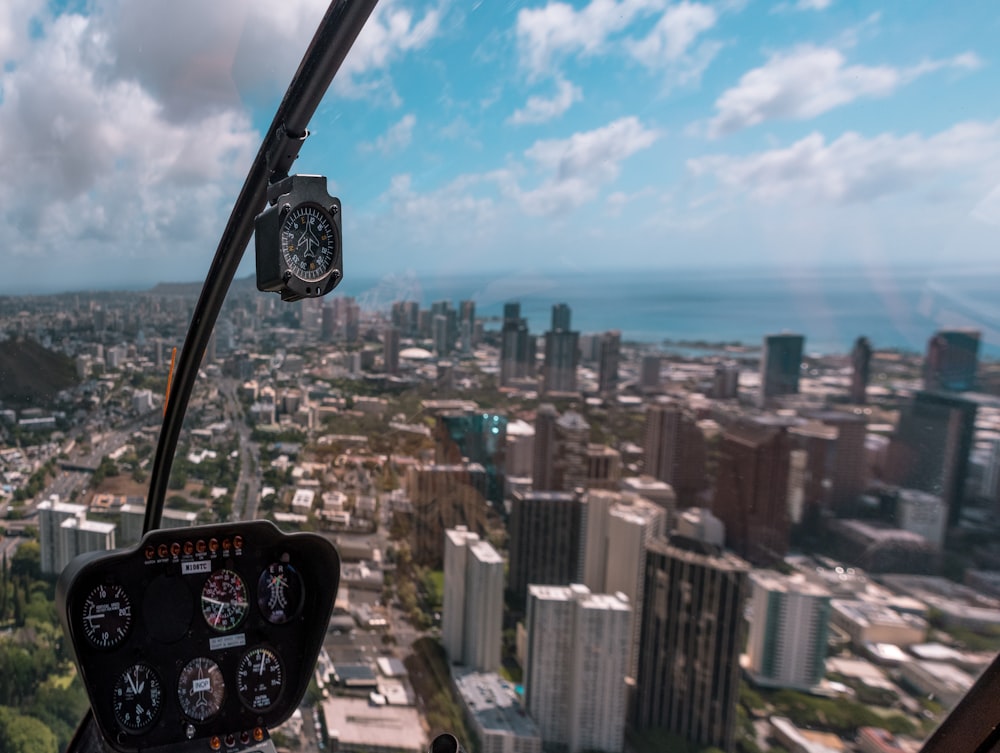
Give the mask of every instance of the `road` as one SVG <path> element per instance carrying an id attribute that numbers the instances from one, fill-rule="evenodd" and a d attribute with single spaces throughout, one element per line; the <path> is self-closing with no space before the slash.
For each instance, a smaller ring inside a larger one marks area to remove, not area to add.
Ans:
<path id="1" fill-rule="evenodd" d="M 228 425 L 236 431 L 238 438 L 239 466 L 240 470 L 233 497 L 234 501 L 234 519 L 251 520 L 256 517 L 261 488 L 260 461 L 260 452 L 258 443 L 252 441 L 250 428 L 247 424 L 243 407 L 237 395 L 239 383 L 236 379 L 222 379 L 219 389 L 219 394 L 223 401 L 223 415 Z"/>

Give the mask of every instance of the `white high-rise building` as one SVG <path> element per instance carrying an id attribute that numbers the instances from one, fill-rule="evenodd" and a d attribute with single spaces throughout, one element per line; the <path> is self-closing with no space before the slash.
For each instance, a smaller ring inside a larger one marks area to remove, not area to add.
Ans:
<path id="1" fill-rule="evenodd" d="M 39 525 L 40 555 L 40 565 L 42 573 L 58 573 L 62 571 L 60 547 L 60 528 L 64 522 L 70 519 L 86 519 L 86 506 L 62 502 L 56 494 L 49 499 L 45 500 L 37 505 Z"/>
<path id="2" fill-rule="evenodd" d="M 500 670 L 502 639 L 504 572 L 503 559 L 486 540 L 469 543 L 466 576 L 465 617 L 465 630 L 463 654 L 463 665 L 481 671 L 496 671 Z"/>
<path id="3" fill-rule="evenodd" d="M 632 638 L 628 674 L 634 678 L 637 668 L 639 633 L 645 569 L 645 556 L 648 543 L 652 538 L 665 535 L 668 513 L 663 507 L 632 493 L 616 493 L 604 491 L 590 491 L 587 495 L 587 529 L 584 562 L 584 584 L 595 593 L 623 593 L 629 600 L 633 608 Z"/>
<path id="4" fill-rule="evenodd" d="M 750 672 L 757 684 L 773 687 L 808 689 L 818 684 L 824 675 L 831 596 L 826 588 L 810 582 L 800 575 L 784 576 L 772 571 L 752 571 L 750 578 L 752 593 L 750 603 L 751 615 L 747 649 Z"/>
<path id="5" fill-rule="evenodd" d="M 57 495 L 38 504 L 40 552 L 40 565 L 43 573 L 59 574 L 73 558 L 80 554 L 93 551 L 108 551 L 115 548 L 115 525 L 86 520 L 86 506 L 61 502 Z"/>
<path id="6" fill-rule="evenodd" d="M 462 526 L 445 531 L 443 615 L 442 619 L 442 643 L 451 662 L 482 671 L 496 671 L 500 664 L 502 633 L 504 574 L 503 559 L 488 542 L 480 541 L 479 536 Z"/>
<path id="7" fill-rule="evenodd" d="M 582 584 L 566 586 L 529 585 L 526 625 L 528 646 L 525 673 L 526 704 L 529 714 L 537 723 L 544 744 L 566 746 L 568 753 L 591 750 L 599 750 L 614 753 L 623 749 L 626 711 L 626 678 L 631 640 L 631 607 L 625 594 L 595 594 Z"/>

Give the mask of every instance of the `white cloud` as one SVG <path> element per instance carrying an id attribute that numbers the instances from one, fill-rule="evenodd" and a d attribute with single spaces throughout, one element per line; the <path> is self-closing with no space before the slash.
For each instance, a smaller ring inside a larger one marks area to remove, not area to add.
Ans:
<path id="1" fill-rule="evenodd" d="M 29 29 L 32 19 L 37 19 L 45 12 L 46 0 L 5 0 L 0 5 L 0 65 L 19 57 L 30 44 L 30 38 Z"/>
<path id="2" fill-rule="evenodd" d="M 699 35 L 714 27 L 718 18 L 716 11 L 710 6 L 691 2 L 685 2 L 669 7 L 649 34 L 643 39 L 629 43 L 628 47 L 632 55 L 641 63 L 651 69 L 660 69 L 683 58 Z"/>
<path id="3" fill-rule="evenodd" d="M 908 192 L 933 192 L 937 202 L 970 194 L 978 197 L 995 184 L 995 177 L 1000 166 L 1000 120 L 991 123 L 973 122 L 961 123 L 933 136 L 883 134 L 873 138 L 866 138 L 856 133 L 847 133 L 828 144 L 821 134 L 813 133 L 788 147 L 744 156 L 715 155 L 689 160 L 687 166 L 692 176 L 711 178 L 728 192 L 766 202 L 787 201 L 821 204 L 845 205 Z"/>
<path id="4" fill-rule="evenodd" d="M 602 50 L 609 38 L 627 28 L 636 19 L 663 8 L 666 0 L 593 0 L 579 10 L 566 3 L 554 1 L 541 8 L 526 8 L 519 11 L 516 23 L 516 32 L 522 65 L 534 76 L 550 73 L 553 61 L 560 56 L 570 54 L 592 55 Z"/>
<path id="5" fill-rule="evenodd" d="M 378 151 L 385 155 L 403 150 L 411 143 L 413 130 L 416 123 L 416 117 L 411 113 L 405 116 L 372 142 L 364 142 L 359 145 L 360 151 L 365 152 Z"/>
<path id="6" fill-rule="evenodd" d="M 533 96 L 529 98 L 524 108 L 517 110 L 508 118 L 507 122 L 514 125 L 533 124 L 543 123 L 553 119 L 565 113 L 574 103 L 582 100 L 582 89 L 561 78 L 557 83 L 557 90 L 554 96 L 550 99 L 538 96 Z"/>
<path id="7" fill-rule="evenodd" d="M 615 121 L 606 126 L 591 131 L 577 133 L 566 139 L 537 141 L 524 155 L 546 176 L 538 187 L 517 193 L 517 199 L 523 211 L 533 215 L 553 215 L 567 212 L 597 198 L 604 187 L 614 182 L 620 173 L 622 162 L 634 154 L 651 146 L 661 135 L 658 131 L 645 127 L 636 117 L 630 116 Z"/>
<path id="8" fill-rule="evenodd" d="M 844 56 L 838 49 L 801 46 L 789 52 L 775 54 L 762 66 L 745 73 L 736 86 L 724 92 L 715 103 L 717 114 L 708 124 L 708 134 L 713 137 L 725 135 L 767 121 L 779 119 L 808 119 L 861 98 L 875 98 L 888 96 L 900 86 L 922 75 L 948 67 L 968 70 L 978 65 L 978 58 L 969 53 L 944 61 L 928 61 L 908 69 L 898 69 L 888 66 L 848 65 Z"/>
<path id="9" fill-rule="evenodd" d="M 832 5 L 833 0 L 798 0 L 795 7 L 799 10 L 807 10 L 820 11 L 825 10 Z"/>

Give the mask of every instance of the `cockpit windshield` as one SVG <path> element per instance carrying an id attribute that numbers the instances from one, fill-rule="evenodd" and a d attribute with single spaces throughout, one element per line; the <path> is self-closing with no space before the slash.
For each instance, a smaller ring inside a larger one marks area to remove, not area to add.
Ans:
<path id="1" fill-rule="evenodd" d="M 63 752 L 92 704 L 113 750 L 171 745 L 175 734 L 232 753 L 264 743 L 294 751 L 424 750 L 443 731 L 471 751 L 917 751 L 1000 651 L 1000 118 L 996 48 L 1000 11 L 992 4 L 849 3 L 842 0 L 320 0 L 129 3 L 122 0 L 6 0 L 0 11 L 0 750 Z M 323 84 L 306 51 L 343 50 Z M 91 703 L 82 676 L 104 664 L 107 696 Z M 56 599 L 59 573 L 84 573 L 81 596 Z M 315 670 L 290 666 L 304 644 L 319 646 Z M 119 570 L 70 562 L 108 550 Z M 139 625 L 164 646 L 133 648 Z M 74 655 L 70 638 L 88 641 L 96 662 Z M 244 727 L 215 730 L 228 713 Z"/>

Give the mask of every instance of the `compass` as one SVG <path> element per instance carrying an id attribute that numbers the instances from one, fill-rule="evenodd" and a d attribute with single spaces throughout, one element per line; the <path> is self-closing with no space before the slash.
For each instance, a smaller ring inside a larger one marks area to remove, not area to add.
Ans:
<path id="1" fill-rule="evenodd" d="M 327 193 L 326 177 L 294 174 L 269 187 L 268 195 L 271 205 L 255 218 L 255 231 L 258 290 L 278 292 L 286 302 L 324 295 L 332 290 L 342 279 L 341 202 Z"/>

